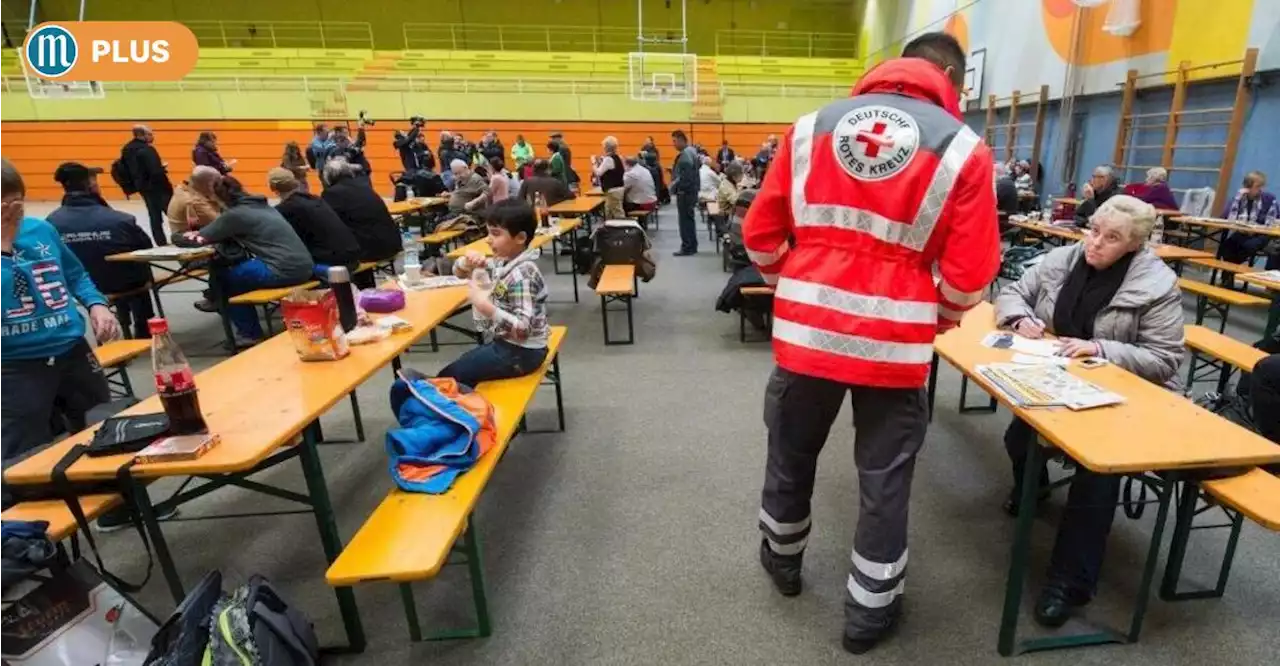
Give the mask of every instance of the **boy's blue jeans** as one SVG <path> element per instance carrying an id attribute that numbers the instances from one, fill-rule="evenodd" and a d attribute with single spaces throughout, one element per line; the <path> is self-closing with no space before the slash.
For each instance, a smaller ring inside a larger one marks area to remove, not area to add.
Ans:
<path id="1" fill-rule="evenodd" d="M 221 270 L 219 280 L 228 298 L 233 296 L 268 287 L 286 286 L 292 283 L 277 276 L 261 259 L 252 258 Z M 259 339 L 264 335 L 255 307 L 247 305 L 228 305 L 227 316 L 240 336 L 250 339 Z"/>
<path id="2" fill-rule="evenodd" d="M 526 348 L 498 339 L 471 349 L 440 371 L 438 377 L 450 377 L 472 388 L 485 381 L 512 378 L 526 375 L 540 367 L 545 360 L 548 352 L 547 348 Z"/>

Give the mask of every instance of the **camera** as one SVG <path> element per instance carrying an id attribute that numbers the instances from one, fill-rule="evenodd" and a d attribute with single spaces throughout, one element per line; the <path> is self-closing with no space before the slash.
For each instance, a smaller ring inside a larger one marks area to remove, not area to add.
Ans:
<path id="1" fill-rule="evenodd" d="M 369 119 L 366 110 L 360 110 L 358 114 L 358 120 L 364 125 L 372 127 L 376 125 L 375 121 Z"/>
<path id="2" fill-rule="evenodd" d="M 420 115 L 410 116 L 409 121 L 412 126 L 416 126 L 420 127 L 425 125 L 426 121 L 425 117 Z"/>

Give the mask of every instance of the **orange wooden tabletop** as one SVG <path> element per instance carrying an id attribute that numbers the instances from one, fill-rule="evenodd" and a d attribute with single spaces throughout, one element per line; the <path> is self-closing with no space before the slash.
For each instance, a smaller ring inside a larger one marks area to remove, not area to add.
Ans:
<path id="1" fill-rule="evenodd" d="M 220 435 L 219 444 L 196 460 L 134 465 L 134 476 L 145 477 L 238 472 L 251 468 L 282 446 L 290 444 L 304 428 L 467 302 L 466 286 L 406 293 L 406 308 L 393 314 L 412 323 L 412 330 L 392 336 L 377 343 L 353 346 L 348 358 L 331 362 L 301 362 L 287 333 L 277 335 L 196 375 L 202 411 L 211 431 Z M 44 483 L 50 480 L 50 470 L 72 446 L 92 439 L 92 427 L 4 470 L 5 482 L 23 484 Z M 129 458 L 125 455 L 79 459 L 67 472 L 71 481 L 110 479 Z M 130 415 L 164 411 L 157 397 L 151 396 L 123 413 Z"/>
<path id="2" fill-rule="evenodd" d="M 599 197 L 581 197 L 564 201 L 548 208 L 548 212 L 553 215 L 585 215 L 590 213 L 604 205 L 604 199 Z"/>
<path id="3" fill-rule="evenodd" d="M 1181 396 L 1113 365 L 1088 370 L 1073 363 L 1068 371 L 1126 398 L 1123 404 L 1079 411 L 1064 408 L 1016 409 L 984 378 L 974 371 L 976 365 L 1010 361 L 1013 351 L 988 348 L 979 341 L 994 328 L 994 308 L 988 303 L 980 304 L 967 314 L 961 326 L 937 338 L 935 348 L 937 354 L 977 383 L 1041 434 L 1044 438 L 1093 471 L 1101 473 L 1121 473 L 1188 468 L 1257 465 L 1280 461 L 1280 446 L 1198 406 Z"/>
<path id="4" fill-rule="evenodd" d="M 148 352 L 152 342 L 148 339 L 119 339 L 102 344 L 95 349 L 95 355 L 101 366 L 111 368 Z"/>

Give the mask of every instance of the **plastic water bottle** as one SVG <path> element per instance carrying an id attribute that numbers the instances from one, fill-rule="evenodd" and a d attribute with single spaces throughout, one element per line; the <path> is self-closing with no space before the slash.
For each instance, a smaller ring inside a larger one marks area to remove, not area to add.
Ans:
<path id="1" fill-rule="evenodd" d="M 491 276 L 486 268 L 477 268 L 472 271 L 471 279 L 475 286 L 482 290 L 488 292 L 492 291 L 494 284 Z M 482 330 L 487 327 L 488 317 L 483 316 L 473 309 L 473 313 L 477 324 L 477 328 Z"/>
<path id="2" fill-rule="evenodd" d="M 406 230 L 402 232 L 402 249 L 404 254 L 404 258 L 403 262 L 405 266 L 413 265 L 420 266 L 419 250 L 419 243 L 411 231 Z"/>
<path id="3" fill-rule="evenodd" d="M 1150 242 L 1153 247 L 1161 245 L 1163 243 L 1164 221 L 1163 216 L 1157 215 L 1153 227 L 1150 238 Z"/>
<path id="4" fill-rule="evenodd" d="M 415 193 L 412 185 L 406 185 L 406 200 L 413 200 L 415 197 Z"/>

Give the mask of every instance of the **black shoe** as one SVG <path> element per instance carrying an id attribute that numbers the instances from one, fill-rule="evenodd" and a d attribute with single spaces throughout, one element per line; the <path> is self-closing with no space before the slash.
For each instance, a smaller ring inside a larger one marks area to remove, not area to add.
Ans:
<path id="1" fill-rule="evenodd" d="M 842 638 L 842 646 L 844 650 L 852 654 L 859 655 L 863 654 L 869 651 L 879 643 L 879 639 L 854 639 L 845 634 Z"/>
<path id="2" fill-rule="evenodd" d="M 683 249 L 673 253 L 673 256 L 677 257 L 692 256 L 698 253 L 695 251 L 683 250 Z"/>
<path id="3" fill-rule="evenodd" d="M 208 299 L 203 299 L 195 302 L 193 305 L 197 310 L 207 313 L 216 313 L 218 310 L 217 305 Z"/>
<path id="4" fill-rule="evenodd" d="M 762 566 L 769 575 L 774 585 L 782 595 L 790 597 L 800 594 L 802 590 L 802 555 L 784 556 L 773 553 L 768 544 L 767 540 L 762 539 L 760 547 L 760 558 Z"/>
<path id="5" fill-rule="evenodd" d="M 1020 506 L 1021 492 L 1018 487 L 1014 487 L 1009 494 L 1002 506 L 1005 513 L 1012 517 L 1018 517 Z M 1051 495 L 1050 480 L 1046 472 L 1040 477 L 1040 487 L 1036 499 L 1037 507 L 1049 499 Z"/>
<path id="6" fill-rule="evenodd" d="M 118 531 L 132 525 L 130 512 L 127 507 L 122 506 L 111 510 L 99 517 L 95 522 L 93 527 L 97 532 L 106 533 Z M 177 507 L 162 504 L 154 507 L 157 520 L 163 520 L 174 517 L 179 513 Z"/>
<path id="7" fill-rule="evenodd" d="M 1058 628 L 1064 625 L 1072 614 L 1073 609 L 1087 604 L 1090 600 L 1089 595 L 1065 583 L 1054 581 L 1050 581 L 1042 590 L 1037 600 L 1034 613 L 1034 620 L 1042 626 L 1049 628 Z"/>

